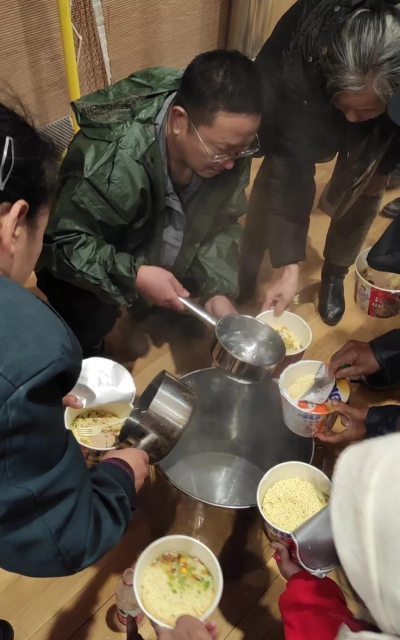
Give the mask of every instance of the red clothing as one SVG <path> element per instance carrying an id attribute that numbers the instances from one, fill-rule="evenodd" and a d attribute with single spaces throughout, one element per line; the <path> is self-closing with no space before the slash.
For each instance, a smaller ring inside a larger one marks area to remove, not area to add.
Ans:
<path id="1" fill-rule="evenodd" d="M 345 598 L 341 590 L 334 581 L 328 578 L 320 579 L 304 571 L 300 571 L 289 579 L 286 590 L 280 598 L 279 604 L 285 633 L 285 640 L 335 640 L 341 626 L 345 625 L 353 632 L 371 629 L 370 625 L 362 621 L 356 620 L 347 606 Z"/>

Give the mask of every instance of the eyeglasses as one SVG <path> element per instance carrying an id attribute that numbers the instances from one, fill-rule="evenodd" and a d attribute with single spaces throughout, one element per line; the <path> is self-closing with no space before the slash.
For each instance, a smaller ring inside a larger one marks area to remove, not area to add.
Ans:
<path id="1" fill-rule="evenodd" d="M 255 154 L 260 150 L 260 146 L 259 139 L 257 133 L 255 138 L 257 145 L 253 148 L 251 148 L 240 152 L 229 154 L 213 154 L 211 153 L 202 139 L 196 127 L 190 118 L 189 120 L 198 138 L 212 163 L 217 163 L 225 161 L 229 159 L 237 159 L 250 156 Z"/>

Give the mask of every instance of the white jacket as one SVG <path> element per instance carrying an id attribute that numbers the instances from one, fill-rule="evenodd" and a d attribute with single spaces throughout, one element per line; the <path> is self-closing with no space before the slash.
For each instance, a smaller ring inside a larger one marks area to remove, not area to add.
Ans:
<path id="1" fill-rule="evenodd" d="M 378 634 L 368 632 L 352 633 L 346 628 L 342 628 L 337 640 L 382 640 L 400 637 L 400 433 L 375 439 L 348 448 L 339 459 L 333 480 L 333 486 L 330 507 L 334 540 L 341 563 L 350 582 L 369 610 L 382 632 Z"/>

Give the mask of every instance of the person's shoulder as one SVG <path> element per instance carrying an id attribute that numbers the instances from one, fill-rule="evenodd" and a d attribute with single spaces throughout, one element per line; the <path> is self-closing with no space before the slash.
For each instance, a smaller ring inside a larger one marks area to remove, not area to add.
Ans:
<path id="1" fill-rule="evenodd" d="M 60 317 L 48 305 L 27 289 L 3 277 L 0 277 L 0 297 L 1 301 L 0 328 L 1 355 L 0 360 L 0 373 L 12 384 L 18 387 L 34 376 L 39 371 L 44 369 L 57 361 L 68 363 L 80 361 L 81 355 L 80 347 L 74 335 Z"/>

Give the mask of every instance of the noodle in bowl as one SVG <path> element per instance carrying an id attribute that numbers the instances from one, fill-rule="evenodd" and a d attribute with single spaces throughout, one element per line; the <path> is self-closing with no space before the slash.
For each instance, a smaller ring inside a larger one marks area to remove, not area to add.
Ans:
<path id="1" fill-rule="evenodd" d="M 223 588 L 223 576 L 218 560 L 208 547 L 196 539 L 187 536 L 177 535 L 171 535 L 157 540 L 144 550 L 136 563 L 133 586 L 139 607 L 153 623 L 168 628 L 173 628 L 172 619 L 168 619 L 170 614 L 170 590 L 164 578 L 165 572 L 162 567 L 158 568 L 157 563 L 162 556 L 176 553 L 184 557 L 190 556 L 192 560 L 192 570 L 195 566 L 198 574 L 204 573 L 203 587 L 195 602 L 191 591 L 185 591 L 185 598 L 178 598 L 181 594 L 173 594 L 172 600 L 175 607 L 179 599 L 184 603 L 184 609 L 180 611 L 179 615 L 193 615 L 202 621 L 206 621 L 219 604 Z M 154 568 L 154 572 L 148 570 Z"/>

